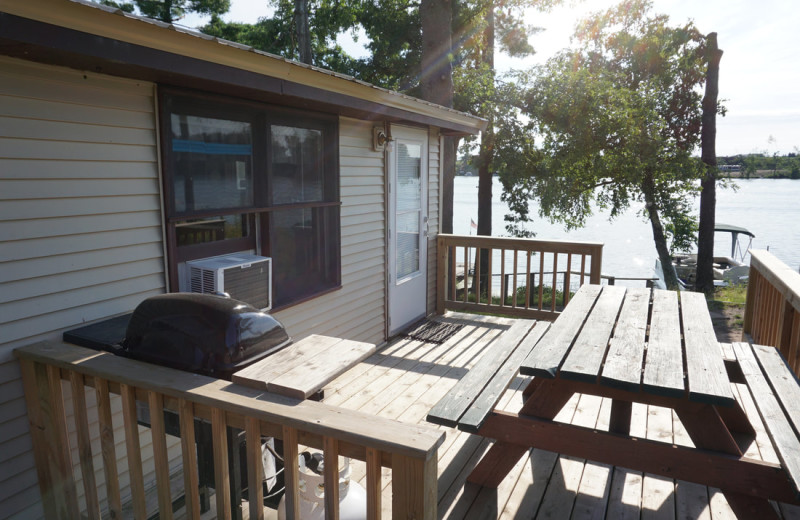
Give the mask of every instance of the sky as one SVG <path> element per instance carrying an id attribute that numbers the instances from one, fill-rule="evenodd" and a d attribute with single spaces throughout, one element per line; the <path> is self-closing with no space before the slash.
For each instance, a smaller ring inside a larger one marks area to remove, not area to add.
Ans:
<path id="1" fill-rule="evenodd" d="M 653 0 L 652 13 L 669 15 L 671 24 L 678 26 L 691 19 L 702 33 L 718 32 L 718 45 L 724 52 L 720 65 L 719 96 L 727 109 L 727 115 L 717 120 L 717 156 L 752 153 L 783 154 L 800 151 L 800 22 L 800 0 Z M 587 13 L 607 8 L 615 4 L 613 0 L 594 0 L 574 1 L 566 0 L 564 5 L 544 14 L 532 9 L 526 12 L 525 22 L 545 30 L 532 36 L 529 41 L 537 51 L 535 55 L 522 60 L 501 56 L 497 58 L 497 67 L 502 70 L 523 69 L 543 62 L 559 50 L 568 46 L 576 22 Z M 224 20 L 252 23 L 269 13 L 266 0 L 231 0 L 231 10 L 223 16 Z M 364 55 L 364 35 L 355 42 L 349 33 L 338 40 L 354 56 Z M 202 17 L 190 16 L 180 22 L 190 28 L 206 23 Z"/>

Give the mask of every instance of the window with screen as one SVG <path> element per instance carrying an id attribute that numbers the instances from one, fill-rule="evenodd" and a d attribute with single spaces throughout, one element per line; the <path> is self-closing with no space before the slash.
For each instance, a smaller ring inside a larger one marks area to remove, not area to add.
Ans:
<path id="1" fill-rule="evenodd" d="M 335 118 L 315 113 L 297 112 L 262 104 L 232 101 L 211 96 L 191 95 L 166 89 L 160 95 L 163 166 L 168 246 L 172 290 L 177 290 L 177 265 L 190 260 L 249 250 L 273 258 L 273 308 L 284 307 L 340 286 L 339 175 L 337 122 Z"/>

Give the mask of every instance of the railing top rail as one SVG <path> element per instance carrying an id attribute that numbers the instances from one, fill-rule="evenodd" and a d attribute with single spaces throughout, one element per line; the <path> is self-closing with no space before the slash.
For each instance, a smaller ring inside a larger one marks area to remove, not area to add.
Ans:
<path id="1" fill-rule="evenodd" d="M 461 245 L 499 248 L 500 247 L 511 249 L 544 251 L 548 252 L 581 253 L 595 251 L 602 248 L 604 244 L 600 242 L 590 242 L 559 240 L 544 240 L 509 237 L 497 237 L 477 235 L 462 235 L 438 234 L 439 238 L 449 245 Z"/>
<path id="2" fill-rule="evenodd" d="M 142 362 L 55 341 L 45 341 L 16 349 L 15 354 L 18 358 L 120 383 L 224 410 L 230 412 L 320 435 L 334 438 L 357 445 L 425 460 L 435 455 L 444 438 L 444 433 L 429 427 L 404 423 L 312 401 L 288 398 L 234 384 L 227 381 Z"/>
<path id="3" fill-rule="evenodd" d="M 751 260 L 750 267 L 755 269 L 775 287 L 783 296 L 796 310 L 800 311 L 800 274 L 792 269 L 768 251 L 764 250 L 750 250 Z"/>

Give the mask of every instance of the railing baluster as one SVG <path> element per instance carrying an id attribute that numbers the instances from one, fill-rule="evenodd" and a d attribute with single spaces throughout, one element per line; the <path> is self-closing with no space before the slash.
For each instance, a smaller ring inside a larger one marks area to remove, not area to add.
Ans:
<path id="1" fill-rule="evenodd" d="M 456 264 L 456 247 L 452 246 L 447 248 L 450 261 L 450 274 L 451 280 L 450 287 L 451 295 L 450 299 L 455 302 L 456 298 L 456 285 L 457 281 Z"/>
<path id="2" fill-rule="evenodd" d="M 580 281 L 580 285 L 583 285 L 585 281 L 586 258 L 586 254 L 582 254 L 581 257 L 581 264 Z"/>
<path id="3" fill-rule="evenodd" d="M 527 249 L 526 254 L 526 269 L 525 292 L 525 308 L 526 310 L 530 308 L 530 300 L 531 278 L 531 251 Z"/>
<path id="4" fill-rule="evenodd" d="M 167 450 L 163 406 L 163 397 L 160 393 L 148 392 L 148 402 L 150 413 L 150 424 L 153 448 L 159 510 L 159 519 L 172 520 L 172 502 L 170 492 L 169 460 Z"/>
<path id="5" fill-rule="evenodd" d="M 464 265 L 463 288 L 463 299 L 464 303 L 468 303 L 468 292 L 469 288 L 468 277 L 468 273 L 470 268 L 469 263 L 469 255 L 468 253 L 469 247 L 465 245 L 464 250 Z"/>
<path id="6" fill-rule="evenodd" d="M 263 520 L 264 516 L 262 481 L 264 473 L 262 459 L 261 436 L 261 429 L 260 422 L 256 417 L 247 416 L 245 419 L 245 427 L 247 460 L 248 482 L 248 496 L 250 519 L 257 520 Z"/>
<path id="7" fill-rule="evenodd" d="M 186 510 L 187 517 L 196 520 L 200 518 L 199 476 L 195 440 L 194 417 L 194 407 L 192 402 L 180 398 L 179 403 L 179 413 L 183 470 Z"/>
<path id="8" fill-rule="evenodd" d="M 570 298 L 570 278 L 571 272 L 572 254 L 568 252 L 567 257 L 567 269 L 565 273 L 564 288 L 564 306 L 568 305 Z"/>
<path id="9" fill-rule="evenodd" d="M 538 298 L 538 302 L 537 309 L 542 312 L 543 306 L 543 294 L 544 284 L 543 286 L 544 278 L 544 252 L 541 252 L 540 255 L 539 283 Z"/>
<path id="10" fill-rule="evenodd" d="M 135 389 L 124 383 L 120 385 L 121 392 L 129 473 L 134 515 L 137 520 L 143 520 L 147 517 L 145 497 L 144 483 L 138 426 L 137 422 Z"/>
<path id="11" fill-rule="evenodd" d="M 557 279 L 558 253 L 555 252 L 553 262 L 553 278 L 552 282 L 551 311 L 555 313 L 556 303 Z"/>
<path id="12" fill-rule="evenodd" d="M 299 484 L 298 479 L 299 475 L 298 446 L 298 434 L 295 428 L 283 426 L 283 446 L 285 494 L 284 493 L 285 518 L 290 519 L 297 519 L 299 516 Z"/>
<path id="13" fill-rule="evenodd" d="M 121 497 L 117 465 L 109 389 L 107 380 L 95 377 L 94 382 L 97 399 L 99 429 L 107 498 L 110 518 L 122 519 Z"/>
<path id="14" fill-rule="evenodd" d="M 514 248 L 513 253 L 513 279 L 512 302 L 512 307 L 517 309 L 517 303 L 516 294 L 518 281 L 517 277 L 518 273 L 518 250 Z"/>
<path id="15" fill-rule="evenodd" d="M 216 500 L 217 518 L 221 519 L 230 520 L 231 514 L 230 477 L 228 468 L 229 464 L 228 451 L 228 438 L 227 425 L 225 415 L 225 411 L 218 408 L 212 408 L 211 412 L 212 418 L 212 434 L 214 467 Z"/>
<path id="16" fill-rule="evenodd" d="M 325 520 L 339 520 L 339 487 L 338 442 L 335 438 L 325 437 L 323 441 L 324 478 L 324 488 Z"/>
<path id="17" fill-rule="evenodd" d="M 508 289 L 505 277 L 505 257 L 506 249 L 502 247 L 501 252 L 501 259 L 500 288 L 501 297 L 500 300 L 500 306 L 503 307 L 505 306 L 505 300 L 507 296 Z"/>
<path id="18" fill-rule="evenodd" d="M 366 481 L 367 503 L 367 520 L 377 520 L 381 519 L 382 479 L 381 452 L 372 448 L 367 448 L 366 453 Z"/>
<path id="19" fill-rule="evenodd" d="M 71 371 L 69 375 L 72 393 L 73 409 L 82 478 L 85 498 L 87 507 L 86 516 L 90 519 L 100 519 L 100 509 L 92 456 L 91 440 L 88 427 L 88 421 L 84 379 L 82 375 Z"/>
<path id="20" fill-rule="evenodd" d="M 492 304 L 492 278 L 493 272 L 492 265 L 493 253 L 494 249 L 488 247 L 487 252 L 487 258 L 486 275 L 487 285 L 486 289 L 487 293 L 487 304 L 491 306 Z"/>
<path id="21" fill-rule="evenodd" d="M 475 288 L 475 302 L 479 304 L 480 303 L 481 285 L 482 266 L 481 265 L 481 248 L 476 246 L 475 263 L 475 271 L 473 275 L 474 284 Z"/>

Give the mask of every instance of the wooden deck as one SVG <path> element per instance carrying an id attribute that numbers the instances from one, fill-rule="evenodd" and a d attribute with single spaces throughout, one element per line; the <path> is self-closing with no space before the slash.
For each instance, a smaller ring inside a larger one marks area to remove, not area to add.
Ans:
<path id="1" fill-rule="evenodd" d="M 614 518 L 659 519 L 691 518 L 722 519 L 735 518 L 721 493 L 701 485 L 671 480 L 534 449 L 519 462 L 497 490 L 483 489 L 465 482 L 466 477 L 488 447 L 488 440 L 453 429 L 443 427 L 447 438 L 439 450 L 438 510 L 440 518 Z M 325 403 L 411 423 L 423 423 L 429 410 L 513 322 L 508 319 L 450 313 L 440 320 L 466 324 L 459 332 L 444 344 L 438 345 L 399 338 L 325 387 Z M 633 404 L 631 435 L 668 441 L 680 445 L 691 445 L 687 434 L 671 409 Z M 607 429 L 611 400 L 576 394 L 556 419 L 598 429 Z M 757 427 L 759 436 L 746 452 L 748 456 L 769 461 L 778 460 L 759 418 L 753 419 L 754 407 L 745 386 L 735 385 L 734 392 Z M 518 377 L 500 403 L 508 405 L 521 398 L 522 377 Z M 800 518 L 800 508 L 778 503 L 783 518 Z M 365 473 L 363 463 L 353 462 L 353 478 L 363 481 Z M 391 508 L 391 497 L 384 496 L 384 508 Z M 390 471 L 385 470 L 383 485 L 387 485 Z M 385 509 L 387 519 L 391 512 Z"/>

